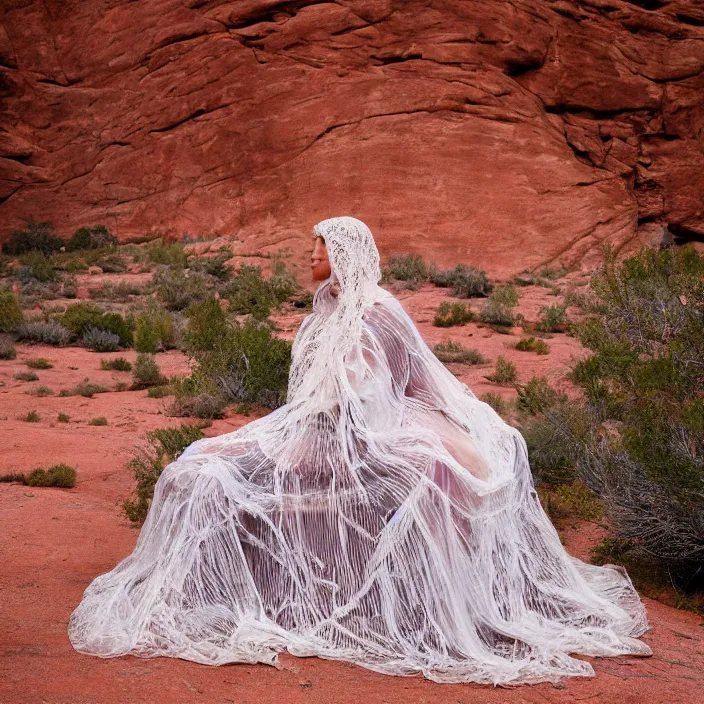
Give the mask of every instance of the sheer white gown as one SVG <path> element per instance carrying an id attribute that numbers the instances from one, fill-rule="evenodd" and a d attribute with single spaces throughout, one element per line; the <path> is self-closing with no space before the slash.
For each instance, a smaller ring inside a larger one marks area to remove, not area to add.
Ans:
<path id="1" fill-rule="evenodd" d="M 333 273 L 316 291 L 312 313 L 305 319 L 294 341 L 287 404 L 234 432 L 197 441 L 163 471 L 156 485 L 153 501 L 133 553 L 90 583 L 69 621 L 69 637 L 76 651 L 103 657 L 131 654 L 142 657 L 171 656 L 213 665 L 234 662 L 278 664 L 278 652 L 343 660 L 392 676 L 421 673 L 435 682 L 524 683 L 595 674 L 589 662 L 571 656 L 649 655 L 651 650 L 637 638 L 648 629 L 644 607 L 622 567 L 589 565 L 567 554 L 535 493 L 523 436 L 456 379 L 431 352 L 400 303 L 380 286 L 379 256 L 370 230 L 357 219 L 346 217 L 324 220 L 313 229 L 325 239 Z M 340 287 L 338 296 L 330 294 L 332 281 Z"/>

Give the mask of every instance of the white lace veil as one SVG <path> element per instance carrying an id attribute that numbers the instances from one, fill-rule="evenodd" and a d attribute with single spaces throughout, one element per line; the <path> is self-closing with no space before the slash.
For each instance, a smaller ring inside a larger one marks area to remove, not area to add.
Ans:
<path id="1" fill-rule="evenodd" d="M 69 623 L 69 635 L 76 650 L 105 657 L 130 653 L 144 657 L 167 655 L 205 663 L 258 662 L 277 664 L 277 651 L 344 660 L 381 672 L 403 676 L 419 672 L 438 682 L 524 683 L 594 674 L 591 664 L 570 655 L 649 654 L 649 647 L 635 638 L 647 629 L 644 607 L 624 570 L 585 564 L 567 554 L 534 492 L 524 437 L 456 379 L 432 353 L 398 300 L 379 286 L 379 256 L 370 230 L 359 220 L 342 216 L 318 223 L 313 230 L 325 240 L 333 274 L 315 293 L 312 313 L 304 320 L 294 341 L 287 404 L 233 432 L 195 442 L 162 472 L 134 552 L 88 586 Z M 333 280 L 340 284 L 337 297 L 330 292 Z"/>

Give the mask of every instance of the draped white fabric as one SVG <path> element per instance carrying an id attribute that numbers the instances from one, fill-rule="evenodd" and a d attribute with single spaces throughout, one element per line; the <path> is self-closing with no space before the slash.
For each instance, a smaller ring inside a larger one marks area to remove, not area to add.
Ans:
<path id="1" fill-rule="evenodd" d="M 431 352 L 400 303 L 380 286 L 379 256 L 370 230 L 355 218 L 341 217 L 319 222 L 314 231 L 325 238 L 333 273 L 316 291 L 312 311 L 295 338 L 287 404 L 231 433 L 195 442 L 162 472 L 134 551 L 110 571 L 93 579 L 69 621 L 69 637 L 77 651 L 104 657 L 132 654 L 142 657 L 171 656 L 213 665 L 234 662 L 278 664 L 278 651 L 349 661 L 393 676 L 419 673 L 437 682 L 523 683 L 594 674 L 591 664 L 570 654 L 602 656 L 651 653 L 637 637 L 647 630 L 645 609 L 623 568 L 590 566 L 567 554 L 534 491 L 524 438 L 450 373 Z M 340 294 L 330 293 L 334 281 Z"/>

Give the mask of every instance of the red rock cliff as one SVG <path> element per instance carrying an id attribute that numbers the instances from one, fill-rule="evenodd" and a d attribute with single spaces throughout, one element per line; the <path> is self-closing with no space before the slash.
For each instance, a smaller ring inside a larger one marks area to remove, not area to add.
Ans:
<path id="1" fill-rule="evenodd" d="M 27 218 L 50 221 L 66 237 L 78 226 L 105 223 L 122 238 L 158 231 L 237 234 L 252 247 L 307 244 L 313 223 L 325 217 L 350 213 L 370 224 L 384 253 L 416 250 L 445 265 L 460 259 L 502 274 L 550 262 L 592 261 L 602 240 L 633 248 L 648 237 L 656 241 L 664 223 L 681 239 L 704 239 L 704 5 L 700 2 L 593 0 L 242 0 L 5 0 L 0 31 L 0 89 L 4 104 L 0 124 L 0 238 L 22 226 Z"/>

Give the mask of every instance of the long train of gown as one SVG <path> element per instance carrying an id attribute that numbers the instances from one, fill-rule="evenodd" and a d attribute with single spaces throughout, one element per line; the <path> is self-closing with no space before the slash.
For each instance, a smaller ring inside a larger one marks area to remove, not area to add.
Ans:
<path id="1" fill-rule="evenodd" d="M 108 657 L 131 653 L 140 657 L 171 656 L 213 665 L 234 662 L 278 664 L 277 652 L 344 660 L 393 676 L 421 673 L 436 682 L 523 683 L 594 674 L 591 664 L 570 654 L 597 656 L 651 653 L 647 645 L 635 638 L 648 630 L 644 608 L 624 569 L 586 564 L 566 553 L 534 490 L 524 438 L 458 380 L 433 356 L 399 302 L 380 288 L 376 301 L 363 312 L 361 359 L 345 358 L 343 380 L 332 390 L 323 383 L 306 386 L 298 377 L 313 374 L 311 363 L 301 363 L 301 350 L 315 323 L 306 319 L 294 343 L 296 374 L 287 404 L 232 433 L 197 441 L 163 471 L 134 551 L 108 572 L 93 579 L 69 621 L 69 637 L 77 651 Z"/>

